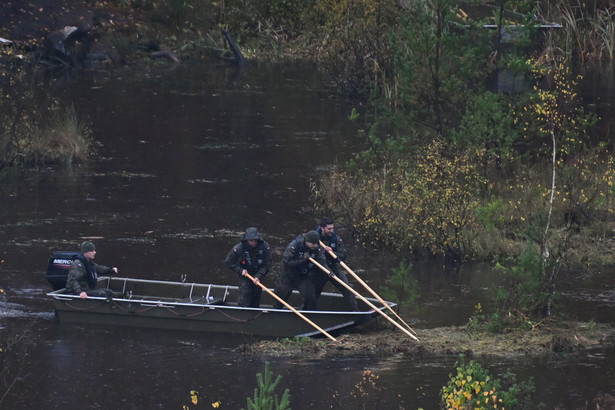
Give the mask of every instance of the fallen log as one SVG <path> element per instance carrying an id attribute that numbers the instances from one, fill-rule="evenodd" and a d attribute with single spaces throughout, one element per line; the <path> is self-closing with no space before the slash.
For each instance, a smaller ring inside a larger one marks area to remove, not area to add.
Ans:
<path id="1" fill-rule="evenodd" d="M 180 63 L 179 59 L 173 52 L 169 51 L 158 51 L 150 54 L 152 58 L 156 59 L 157 58 L 166 58 L 176 63 Z"/>
<path id="2" fill-rule="evenodd" d="M 246 61 L 239 48 L 234 41 L 229 32 L 222 28 L 222 32 L 226 39 L 232 52 L 235 57 L 234 63 L 239 66 L 247 64 L 246 63 Z"/>

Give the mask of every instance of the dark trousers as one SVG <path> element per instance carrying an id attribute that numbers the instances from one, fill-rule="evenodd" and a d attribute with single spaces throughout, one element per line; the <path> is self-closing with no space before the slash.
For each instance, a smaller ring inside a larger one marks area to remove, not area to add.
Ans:
<path id="1" fill-rule="evenodd" d="M 254 284 L 251 280 L 241 276 L 238 291 L 238 306 L 245 307 L 251 307 L 256 308 L 260 307 L 260 303 L 262 292 L 262 288 Z"/>
<path id="2" fill-rule="evenodd" d="M 315 293 L 317 299 L 319 298 L 327 282 L 331 282 L 339 291 L 343 296 L 347 306 L 350 311 L 357 311 L 358 309 L 355 295 L 333 278 L 329 278 L 326 274 L 320 273 L 313 276 L 312 279 L 314 283 Z M 334 267 L 329 266 L 329 269 L 340 279 L 345 283 L 350 284 L 344 272 L 342 272 L 335 264 Z"/>
<path id="3" fill-rule="evenodd" d="M 316 298 L 314 285 L 307 275 L 301 278 L 290 278 L 284 275 L 279 278 L 278 279 L 274 293 L 283 300 L 286 302 L 291 295 L 293 290 L 297 289 L 303 297 L 303 303 L 302 310 L 317 310 Z M 281 309 L 284 305 L 278 301 L 276 301 L 273 306 L 276 309 Z"/>

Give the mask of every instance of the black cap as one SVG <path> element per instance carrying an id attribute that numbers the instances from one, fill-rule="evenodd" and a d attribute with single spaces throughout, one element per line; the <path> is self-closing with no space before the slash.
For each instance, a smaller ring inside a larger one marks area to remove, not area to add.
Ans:
<path id="1" fill-rule="evenodd" d="M 307 242 L 309 242 L 314 244 L 318 244 L 320 239 L 319 235 L 316 231 L 312 230 L 304 235 L 306 243 Z"/>
<path id="2" fill-rule="evenodd" d="M 80 248 L 81 253 L 85 253 L 90 252 L 95 250 L 95 245 L 90 241 L 85 241 L 81 243 Z"/>

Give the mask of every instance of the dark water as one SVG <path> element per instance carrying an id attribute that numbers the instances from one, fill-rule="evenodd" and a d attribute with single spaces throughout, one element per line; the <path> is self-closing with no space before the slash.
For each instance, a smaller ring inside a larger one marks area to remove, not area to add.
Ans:
<path id="1" fill-rule="evenodd" d="M 19 380 L 6 397 L 6 408 L 176 409 L 191 405 L 190 390 L 199 391 L 201 409 L 219 401 L 222 409 L 244 408 L 256 385 L 255 373 L 262 372 L 267 359 L 273 372 L 284 377 L 280 387 L 291 390 L 293 408 L 438 409 L 439 391 L 453 370 L 457 357 L 407 357 L 322 359 L 308 355 L 299 359 L 245 356 L 234 349 L 242 343 L 259 343 L 259 339 L 246 336 L 163 332 L 143 329 L 76 327 L 56 323 L 43 274 L 50 251 L 75 249 L 85 237 L 95 241 L 99 263 L 119 267 L 121 275 L 174 281 L 186 274 L 188 281 L 232 283 L 235 277 L 223 264 L 223 258 L 247 226 L 257 226 L 274 249 L 274 261 L 279 262 L 284 246 L 296 235 L 313 228 L 320 217 L 310 212 L 309 182 L 318 172 L 347 159 L 362 146 L 354 124 L 347 119 L 352 106 L 322 86 L 313 68 L 300 64 L 250 66 L 241 72 L 225 66 L 183 66 L 137 74 L 129 72 L 82 72 L 53 85 L 52 92 L 92 124 L 93 136 L 99 142 L 93 162 L 68 170 L 46 169 L 15 180 L 3 180 L 0 186 L 0 286 L 7 294 L 2 308 L 9 325 L 18 330 L 29 327 L 28 346 Z M 615 394 L 615 365 L 613 351 L 588 355 L 486 360 L 480 362 L 498 376 L 510 368 L 521 380 L 534 376 L 537 386 L 537 399 L 551 408 L 582 408 L 601 392 Z M 487 265 L 469 265 L 454 269 L 432 263 L 415 267 L 420 282 L 422 314 L 410 320 L 414 328 L 465 324 L 478 302 L 487 306 L 499 279 Z M 614 322 L 614 277 L 608 272 L 570 272 L 564 281 L 562 305 L 575 319 Z M 344 234 L 352 255 L 349 264 L 377 290 L 392 267 L 399 265 L 399 256 L 366 251 Z M 379 374 L 378 386 L 383 390 L 367 399 L 353 399 L 352 392 L 367 369 Z"/>

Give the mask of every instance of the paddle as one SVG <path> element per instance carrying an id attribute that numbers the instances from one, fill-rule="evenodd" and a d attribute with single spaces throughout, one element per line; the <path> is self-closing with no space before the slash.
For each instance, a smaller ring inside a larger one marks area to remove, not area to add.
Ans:
<path id="1" fill-rule="evenodd" d="M 336 280 L 343 286 L 351 292 L 358 297 L 369 306 L 384 317 L 409 336 L 414 340 L 419 341 L 419 339 L 392 319 L 373 304 L 368 300 L 357 292 L 350 286 L 333 274 L 327 269 L 311 257 L 308 259 L 314 264 L 319 267 L 322 271 L 329 275 Z"/>
<path id="2" fill-rule="evenodd" d="M 369 286 L 354 272 L 341 260 L 339 262 L 342 267 L 349 273 L 375 297 L 381 303 L 390 311 L 394 314 L 396 318 L 400 320 L 414 335 L 418 335 L 397 313 Z M 332 251 L 327 251 L 334 259 L 338 259 L 338 256 Z M 320 244 L 324 249 L 326 246 L 321 240 Z"/>
<path id="3" fill-rule="evenodd" d="M 336 342 L 337 340 L 323 329 L 317 325 L 298 311 L 270 290 L 260 282 L 255 283 L 259 286 L 281 303 L 307 322 L 326 336 L 332 341 Z M 254 282 L 254 278 L 250 274 L 246 273 L 244 276 L 248 278 Z"/>

